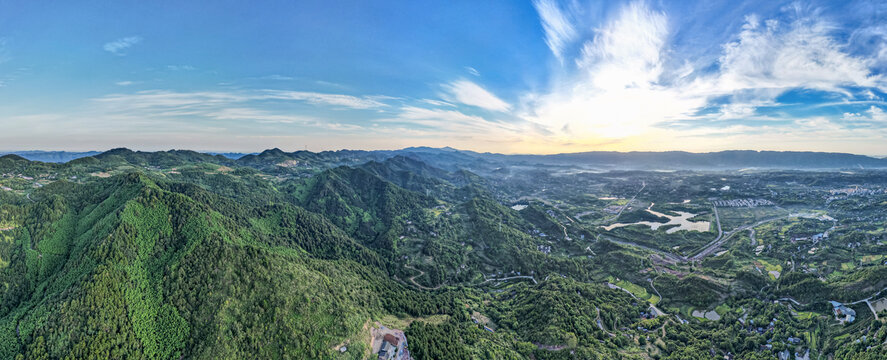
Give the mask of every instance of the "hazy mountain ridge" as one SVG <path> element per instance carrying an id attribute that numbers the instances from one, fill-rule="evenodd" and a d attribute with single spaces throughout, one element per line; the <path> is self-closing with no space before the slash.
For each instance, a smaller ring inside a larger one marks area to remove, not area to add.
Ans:
<path id="1" fill-rule="evenodd" d="M 259 168 L 329 165 L 353 165 L 373 161 L 379 162 L 400 156 L 421 161 L 441 170 L 449 171 L 503 165 L 533 165 L 589 167 L 604 169 L 724 170 L 752 168 L 777 169 L 832 169 L 887 168 L 887 159 L 847 153 L 779 151 L 734 150 L 703 153 L 695 153 L 680 151 L 654 152 L 626 152 L 598 151 L 544 155 L 483 153 L 449 148 L 411 147 L 398 150 L 343 150 L 314 152 L 303 150 L 288 152 L 275 148 L 256 153 L 207 153 L 184 150 L 174 150 L 154 152 L 133 151 L 126 149 L 114 149 L 102 152 L 29 151 L 9 152 L 0 154 L 14 154 L 33 161 L 62 163 L 85 157 L 98 157 L 123 154 L 130 161 L 153 163 L 172 159 L 163 154 L 185 155 L 190 158 L 208 155 L 201 160 L 217 163 L 232 163 Z"/>
<path id="2" fill-rule="evenodd" d="M 70 161 L 79 158 L 97 155 L 101 153 L 97 151 L 79 152 L 57 151 L 41 151 L 22 151 L 0 152 L 0 156 L 9 154 L 16 155 L 29 160 L 34 161 L 61 163 Z"/>

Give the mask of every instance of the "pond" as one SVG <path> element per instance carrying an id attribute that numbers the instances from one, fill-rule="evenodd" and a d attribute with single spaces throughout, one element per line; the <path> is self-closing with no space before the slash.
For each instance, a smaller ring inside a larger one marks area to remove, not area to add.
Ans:
<path id="1" fill-rule="evenodd" d="M 679 225 L 666 230 L 667 235 L 680 231 L 697 231 L 704 232 L 710 230 L 711 222 L 707 221 L 699 221 L 693 222 L 688 220 L 696 216 L 696 214 L 679 211 L 675 211 L 679 216 L 673 216 L 652 210 L 653 203 L 645 211 L 659 217 L 669 218 L 669 221 L 664 223 L 660 222 L 642 221 L 631 223 L 617 223 L 606 226 L 602 226 L 605 230 L 609 231 L 616 228 L 634 225 L 644 225 L 648 226 L 654 231 L 663 226 L 672 225 Z"/>

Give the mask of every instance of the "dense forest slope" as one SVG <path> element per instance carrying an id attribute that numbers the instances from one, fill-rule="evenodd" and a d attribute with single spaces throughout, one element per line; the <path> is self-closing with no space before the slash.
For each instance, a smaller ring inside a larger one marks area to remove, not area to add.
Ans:
<path id="1" fill-rule="evenodd" d="M 887 339 L 887 328 L 869 316 L 844 329 L 829 325 L 827 299 L 852 300 L 869 296 L 885 284 L 884 266 L 869 266 L 828 281 L 795 271 L 775 281 L 736 264 L 741 260 L 727 254 L 684 265 L 671 264 L 658 252 L 624 244 L 545 201 L 529 199 L 509 200 L 502 196 L 515 186 L 507 176 L 485 176 L 452 167 L 468 155 L 451 150 L 435 165 L 422 160 L 434 150 L 418 148 L 405 155 L 353 151 L 330 154 L 271 150 L 238 160 L 188 151 L 149 153 L 119 149 L 62 163 L 33 162 L 13 154 L 0 158 L 0 359 L 69 359 L 92 358 L 171 359 L 311 358 L 354 359 L 373 358 L 374 335 L 384 327 L 404 330 L 414 359 L 613 359 L 699 359 L 730 354 L 742 359 L 772 358 L 776 351 L 808 347 L 838 359 L 880 358 L 885 348 L 849 342 L 849 334 L 866 333 L 871 339 Z M 658 314 L 663 309 L 717 311 L 722 321 L 693 320 L 685 313 Z M 771 332 L 751 331 L 738 320 L 780 324 Z M 771 301 L 785 296 L 800 303 L 794 309 Z M 804 343 L 793 348 L 784 338 L 804 337 Z"/>

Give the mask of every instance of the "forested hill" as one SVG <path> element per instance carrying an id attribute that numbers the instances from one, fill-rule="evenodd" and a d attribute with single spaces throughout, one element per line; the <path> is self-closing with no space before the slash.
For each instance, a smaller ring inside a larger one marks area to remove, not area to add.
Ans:
<path id="1" fill-rule="evenodd" d="M 254 208 L 246 207 L 193 186 L 158 181 L 133 172 L 86 184 L 57 182 L 32 195 L 36 203 L 22 207 L 3 206 L 5 217 L 21 221 L 12 233 L 13 242 L 4 244 L 2 278 L 5 284 L 0 311 L 0 358 L 15 358 L 17 353 L 27 358 L 224 358 L 285 358 L 328 357 L 334 344 L 357 334 L 370 316 L 388 312 L 407 315 L 451 313 L 454 309 L 447 295 L 430 296 L 392 281 L 385 270 L 385 261 L 320 216 L 287 204 Z"/>
<path id="2" fill-rule="evenodd" d="M 775 283 L 733 252 L 695 262 L 674 262 L 681 248 L 649 241 L 639 246 L 601 229 L 600 220 L 586 220 L 562 199 L 599 207 L 601 219 L 613 219 L 613 203 L 631 204 L 627 198 L 603 200 L 589 193 L 618 192 L 638 196 L 638 189 L 673 184 L 688 191 L 708 191 L 724 174 L 690 174 L 687 178 L 705 185 L 689 185 L 656 172 L 617 172 L 602 174 L 600 184 L 587 186 L 543 168 L 529 168 L 521 161 L 510 170 L 484 155 L 449 149 L 416 148 L 393 152 L 348 151 L 316 153 L 272 150 L 238 159 L 190 151 L 142 152 L 118 149 L 61 163 L 31 161 L 16 155 L 0 155 L 0 359 L 70 359 L 93 358 L 160 359 L 373 359 L 386 329 L 404 330 L 413 359 L 703 359 L 730 354 L 742 359 L 773 358 L 762 346 L 774 342 L 777 352 L 791 348 L 783 338 L 806 336 L 808 345 L 837 360 L 884 356 L 882 349 L 856 345 L 821 315 L 796 315 L 830 313 L 824 299 L 856 299 L 871 295 L 872 287 L 886 285 L 885 266 L 847 267 L 845 276 L 821 280 L 811 274 L 791 273 Z M 887 331 L 879 322 L 863 317 L 853 331 L 881 340 Z M 778 333 L 761 333 L 736 324 L 744 316 L 759 323 L 780 323 Z M 707 243 L 716 236 L 715 231 L 677 234 L 687 244 Z M 688 320 L 694 309 L 720 311 L 724 321 Z M 656 191 L 669 199 L 662 216 L 675 215 L 683 195 Z M 787 295 L 810 304 L 788 309 L 771 301 Z M 625 212 L 624 219 L 655 220 L 658 215 Z M 698 206 L 700 218 L 711 219 L 708 203 Z M 773 174 L 782 185 L 796 173 Z M 867 174 L 847 174 L 847 182 L 856 183 Z M 581 189 L 563 195 L 573 185 Z"/>
<path id="3" fill-rule="evenodd" d="M 428 221 L 450 204 L 421 193 L 404 189 L 360 167 L 341 167 L 283 180 L 214 156 L 186 152 L 144 153 L 118 150 L 64 164 L 33 162 L 11 155 L 0 158 L 0 173 L 42 184 L 16 196 L 18 189 L 0 192 L 0 358 L 162 358 L 367 358 L 370 354 L 369 329 L 382 319 L 420 320 L 418 325 L 407 328 L 417 359 L 478 358 L 490 353 L 518 359 L 540 351 L 531 341 L 564 341 L 572 331 L 570 322 L 551 327 L 545 332 L 488 333 L 471 321 L 472 310 L 498 311 L 503 319 L 521 316 L 514 311 L 532 311 L 532 304 L 511 305 L 467 284 L 482 276 L 476 267 L 454 277 L 461 260 L 452 263 L 444 258 L 465 255 L 451 252 L 462 225 Z M 583 292 L 601 295 L 581 300 L 583 306 L 566 309 L 575 312 L 595 305 L 612 310 L 605 325 L 629 324 L 633 307 L 629 297 L 598 284 L 586 284 Z M 438 240 L 425 251 L 442 261 L 404 267 L 397 246 L 414 247 L 396 234 L 439 232 Z M 598 343 L 604 332 L 590 327 L 578 353 L 593 356 L 615 355 L 614 350 Z M 531 291 L 556 294 L 558 289 L 578 286 L 567 280 Z M 458 184 L 421 180 L 458 193 Z M 392 169 L 370 166 L 386 174 L 407 170 L 395 161 Z M 411 164 L 428 170 L 427 175 L 450 176 L 420 163 Z M 527 291 L 535 286 L 518 283 L 516 290 Z M 347 342 L 347 354 L 335 349 Z M 503 305 L 485 310 L 484 303 Z M 417 267 L 428 275 L 416 278 Z"/>

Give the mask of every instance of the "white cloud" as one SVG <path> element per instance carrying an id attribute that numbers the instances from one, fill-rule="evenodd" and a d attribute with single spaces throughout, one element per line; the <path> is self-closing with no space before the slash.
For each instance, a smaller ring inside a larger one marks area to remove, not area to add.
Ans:
<path id="1" fill-rule="evenodd" d="M 142 38 L 138 36 L 129 36 L 112 41 L 104 44 L 103 49 L 115 55 L 122 56 L 126 54 L 123 51 L 142 41 Z"/>
<path id="2" fill-rule="evenodd" d="M 800 18 L 789 24 L 782 24 L 775 20 L 768 20 L 761 24 L 756 16 L 749 16 L 737 40 L 724 45 L 724 53 L 720 59 L 721 73 L 717 86 L 723 91 L 735 91 L 743 89 L 778 89 L 801 88 L 815 89 L 834 92 L 846 92 L 841 87 L 850 86 L 877 87 L 881 76 L 872 75 L 869 69 L 872 60 L 855 57 L 846 53 L 843 45 L 835 40 L 830 33 L 836 29 L 823 20 L 814 18 Z"/>
<path id="3" fill-rule="evenodd" d="M 486 143 L 493 142 L 518 144 L 525 138 L 533 136 L 534 132 L 523 124 L 517 124 L 505 122 L 495 122 L 476 115 L 470 115 L 454 109 L 427 108 L 416 106 L 402 106 L 395 117 L 378 120 L 379 123 L 386 123 L 385 131 L 398 136 L 408 136 L 425 137 L 439 139 L 442 135 L 463 140 L 471 139 L 478 143 Z"/>
<path id="4" fill-rule="evenodd" d="M 196 69 L 194 66 L 188 65 L 169 65 L 168 64 L 167 69 L 173 71 L 192 71 Z"/>
<path id="5" fill-rule="evenodd" d="M 363 127 L 341 122 L 333 118 L 324 119 L 308 116 L 289 110 L 284 106 L 279 108 L 268 106 L 271 101 L 279 105 L 294 101 L 336 106 L 342 103 L 334 94 L 313 94 L 321 99 L 296 95 L 291 92 L 280 92 L 276 90 L 232 92 L 211 91 L 207 92 L 177 92 L 152 90 L 138 92 L 131 94 L 115 94 L 92 99 L 93 104 L 87 107 L 86 113 L 74 114 L 70 116 L 102 123 L 119 123 L 134 128 L 140 127 L 177 128 L 184 126 L 208 126 L 208 121 L 220 123 L 224 126 L 256 126 L 291 125 L 296 127 L 276 127 L 268 129 L 304 129 L 309 132 L 316 129 L 336 131 L 357 131 Z"/>
<path id="6" fill-rule="evenodd" d="M 549 91 L 524 93 L 518 115 L 525 120 L 543 125 L 555 134 L 549 138 L 563 142 L 584 140 L 593 144 L 595 139 L 648 139 L 662 135 L 666 125 L 681 121 L 690 125 L 680 131 L 722 131 L 723 121 L 751 119 L 791 121 L 791 115 L 770 112 L 765 116 L 756 111 L 762 107 L 780 106 L 778 97 L 790 89 L 814 89 L 833 93 L 838 97 L 852 100 L 857 96 L 869 98 L 875 95 L 870 91 L 851 90 L 856 87 L 885 89 L 884 77 L 870 72 L 875 60 L 850 54 L 843 43 L 836 40 L 835 29 L 815 11 L 807 18 L 800 9 L 786 24 L 750 15 L 733 39 L 724 43 L 716 63 L 706 63 L 676 52 L 672 45 L 671 22 L 666 13 L 656 10 L 642 0 L 624 5 L 594 31 L 594 36 L 584 41 L 580 55 L 574 59 L 577 69 L 559 68 L 564 71 L 574 71 L 568 76 L 555 77 Z M 682 148 L 680 133 L 667 131 L 673 148 Z M 863 116 L 872 119 L 879 117 L 876 108 Z M 773 130 L 760 125 L 747 125 L 765 131 Z M 719 111 L 701 111 L 713 108 Z M 856 136 L 860 132 L 847 132 Z"/>
<path id="7" fill-rule="evenodd" d="M 478 116 L 468 115 L 455 110 L 430 109 L 412 106 L 406 106 L 401 109 L 398 119 L 410 120 L 420 124 L 429 125 L 447 125 L 458 124 L 462 126 L 468 126 L 473 127 L 488 122 L 483 118 Z"/>
<path id="8" fill-rule="evenodd" d="M 295 80 L 295 78 L 290 76 L 286 76 L 277 74 L 273 74 L 271 75 L 265 76 L 260 79 L 264 79 L 271 80 L 288 81 Z"/>
<path id="9" fill-rule="evenodd" d="M 852 113 L 848 112 L 843 114 L 842 120 L 849 121 L 857 122 L 861 121 L 868 122 L 872 122 L 887 123 L 887 113 L 882 108 L 872 105 L 870 108 L 861 113 Z"/>
<path id="10" fill-rule="evenodd" d="M 207 113 L 206 116 L 214 119 L 223 120 L 249 120 L 270 123 L 288 123 L 305 122 L 307 118 L 291 115 L 274 114 L 267 111 L 252 108 L 238 107 L 229 107 L 220 109 L 217 111 Z"/>
<path id="11" fill-rule="evenodd" d="M 127 86 L 135 84 L 135 82 L 131 81 L 119 81 L 114 83 L 117 85 L 120 86 Z"/>
<path id="12" fill-rule="evenodd" d="M 464 104 L 478 107 L 489 110 L 500 111 L 508 111 L 511 107 L 510 105 L 496 96 L 475 83 L 465 80 L 458 80 L 444 86 L 449 91 L 449 95 L 453 98 L 452 101 L 458 102 Z"/>
<path id="13" fill-rule="evenodd" d="M 642 1 L 625 5 L 618 14 L 599 29 L 594 38 L 585 43 L 580 58 L 576 61 L 580 71 L 578 75 L 555 85 L 552 92 L 545 94 L 535 94 L 524 98 L 530 99 L 529 109 L 524 118 L 547 126 L 551 129 L 560 129 L 556 133 L 563 138 L 620 138 L 643 133 L 656 123 L 688 117 L 694 111 L 705 104 L 705 99 L 684 94 L 678 89 L 663 86 L 658 83 L 663 71 L 663 54 L 667 51 L 666 42 L 668 35 L 666 14 L 650 10 Z"/>
<path id="14" fill-rule="evenodd" d="M 469 66 L 465 67 L 465 68 L 471 75 L 476 76 L 480 76 L 480 72 L 474 68 Z"/>
<path id="15" fill-rule="evenodd" d="M 624 6 L 617 16 L 598 31 L 593 40 L 584 44 L 581 56 L 576 63 L 587 72 L 595 87 L 611 90 L 616 90 L 628 87 L 641 87 L 656 83 L 662 73 L 663 61 L 662 57 L 668 35 L 667 19 L 664 13 L 651 10 L 643 2 L 635 2 Z"/>
<path id="16" fill-rule="evenodd" d="M 438 107 L 455 107 L 455 105 L 451 103 L 445 101 L 429 99 L 421 99 L 420 102 L 430 105 Z"/>
<path id="17" fill-rule="evenodd" d="M 143 112 L 168 116 L 205 115 L 219 111 L 220 109 L 241 108 L 243 104 L 259 101 L 293 102 L 303 102 L 316 105 L 331 106 L 332 108 L 369 109 L 384 107 L 388 105 L 369 97 L 356 97 L 347 95 L 305 92 L 270 90 L 231 92 L 212 91 L 200 92 L 176 92 L 160 90 L 149 90 L 128 94 L 114 94 L 92 99 L 96 104 L 100 105 L 105 112 L 134 113 Z"/>
<path id="18" fill-rule="evenodd" d="M 754 115 L 757 107 L 753 105 L 744 103 L 733 103 L 731 104 L 726 104 L 722 105 L 720 109 L 719 118 L 723 120 L 738 119 L 742 119 L 747 118 Z"/>
<path id="19" fill-rule="evenodd" d="M 545 34 L 545 39 L 546 43 L 552 52 L 558 59 L 562 59 L 563 54 L 565 47 L 577 37 L 577 31 L 571 22 L 555 0 L 534 0 L 533 4 L 539 14 Z"/>
<path id="20" fill-rule="evenodd" d="M 335 106 L 356 109 L 369 109 L 386 107 L 386 104 L 378 100 L 380 98 L 369 96 L 359 97 L 347 95 L 310 92 L 290 91 L 266 90 L 263 96 L 269 99 L 292 100 L 305 101 L 314 104 Z"/>

